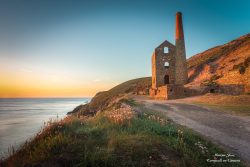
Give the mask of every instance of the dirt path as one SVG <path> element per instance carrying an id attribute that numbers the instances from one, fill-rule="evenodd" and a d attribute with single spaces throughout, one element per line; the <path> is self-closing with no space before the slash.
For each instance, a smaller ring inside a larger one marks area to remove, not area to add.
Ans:
<path id="1" fill-rule="evenodd" d="M 155 110 L 166 112 L 171 119 L 177 123 L 188 127 L 208 138 L 213 142 L 217 144 L 222 146 L 225 150 L 231 153 L 235 154 L 239 156 L 250 166 L 250 116 L 237 116 L 222 112 L 214 111 L 214 110 L 191 104 L 188 104 L 188 100 L 170 100 L 166 101 L 162 100 L 152 100 L 146 97 L 142 96 L 136 96 L 135 100 L 144 104 L 148 108 Z"/>

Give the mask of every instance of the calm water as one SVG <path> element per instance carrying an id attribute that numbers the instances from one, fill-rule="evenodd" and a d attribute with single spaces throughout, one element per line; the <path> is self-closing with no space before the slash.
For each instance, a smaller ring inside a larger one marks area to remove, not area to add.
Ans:
<path id="1" fill-rule="evenodd" d="M 7 151 L 10 146 L 14 146 L 16 148 L 25 141 L 30 138 L 34 136 L 41 128 L 45 122 L 49 121 L 49 119 L 57 119 L 57 117 L 60 119 L 66 116 L 66 113 L 73 110 L 77 106 L 80 104 L 83 104 L 91 100 L 88 98 L 45 98 L 23 99 L 19 98 L 11 99 L 0 99 L 0 157 L 5 156 Z"/>

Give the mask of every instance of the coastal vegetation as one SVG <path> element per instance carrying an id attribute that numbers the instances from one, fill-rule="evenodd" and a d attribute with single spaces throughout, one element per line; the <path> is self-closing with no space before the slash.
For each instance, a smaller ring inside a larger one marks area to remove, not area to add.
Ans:
<path id="1" fill-rule="evenodd" d="M 17 150 L 12 152 L 10 156 L 5 160 L 1 162 L 1 166 L 216 166 L 217 163 L 207 162 L 207 159 L 214 159 L 214 154 L 226 154 L 226 152 L 211 143 L 189 129 L 176 124 L 166 117 L 164 113 L 148 109 L 141 104 L 137 103 L 132 99 L 124 97 L 104 110 L 98 112 L 93 116 L 88 116 L 84 115 L 78 116 L 71 115 L 60 121 L 51 121 L 47 123 L 40 133 L 37 134 L 35 138 L 27 142 Z M 244 166 L 239 163 L 218 163 L 219 166 Z"/>

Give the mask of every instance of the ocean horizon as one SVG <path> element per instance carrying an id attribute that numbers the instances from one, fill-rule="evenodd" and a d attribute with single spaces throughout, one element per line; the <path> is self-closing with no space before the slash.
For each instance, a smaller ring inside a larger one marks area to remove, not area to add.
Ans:
<path id="1" fill-rule="evenodd" d="M 59 120 L 64 118 L 68 112 L 72 111 L 76 107 L 81 104 L 87 104 L 91 99 L 90 97 L 76 98 L 61 97 L 53 98 L 49 97 L 47 98 L 0 98 L 0 159 L 8 156 L 9 152 L 8 150 L 13 148 L 17 149 L 26 141 L 32 138 L 39 132 L 46 122 L 53 120 Z"/>

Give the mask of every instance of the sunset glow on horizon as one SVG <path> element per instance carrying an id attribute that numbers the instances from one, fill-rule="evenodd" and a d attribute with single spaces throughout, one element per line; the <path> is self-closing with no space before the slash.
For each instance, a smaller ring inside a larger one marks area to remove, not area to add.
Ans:
<path id="1" fill-rule="evenodd" d="M 0 98 L 17 98 L 40 97 L 90 97 L 94 96 L 97 92 L 107 90 L 116 85 L 117 84 L 109 81 L 104 81 L 100 85 L 101 80 L 95 80 L 87 82 L 82 78 L 78 79 L 67 78 L 67 76 L 44 75 L 43 73 L 36 73 L 26 70 L 21 70 L 15 73 L 0 72 L 1 79 L 0 86 Z"/>
<path id="2" fill-rule="evenodd" d="M 84 84 L 80 85 L 75 83 L 59 83 L 49 84 L 43 83 L 35 84 L 34 82 L 30 82 L 33 84 L 26 83 L 25 81 L 21 80 L 11 80 L 13 79 L 7 80 L 9 79 L 4 78 L 5 82 L 0 84 L 0 98 L 15 98 L 42 97 L 90 97 L 94 96 L 97 92 L 107 90 L 111 87 L 116 86 L 115 85 L 111 83 L 111 84 L 102 85 L 94 83 L 95 84 Z"/>
<path id="3" fill-rule="evenodd" d="M 114 86 L 118 84 L 112 81 L 107 78 L 93 79 L 86 82 L 85 77 L 89 77 L 88 74 L 83 72 L 80 77 L 76 74 L 65 71 L 56 70 L 56 67 L 49 70 L 39 69 L 37 66 L 35 69 L 22 67 L 18 67 L 18 64 L 13 64 L 13 62 L 9 62 L 8 65 L 5 63 L 9 60 L 5 59 L 4 61 L 0 61 L 0 74 L 1 78 L 0 87 L 0 98 L 17 98 L 40 97 L 90 97 L 94 96 L 97 92 L 107 90 Z M 5 62 L 3 65 L 2 62 Z"/>
<path id="4" fill-rule="evenodd" d="M 23 97 L 91 97 L 100 91 L 105 91 L 127 80 L 143 77 L 151 76 L 151 56 L 155 47 L 164 40 L 174 43 L 175 13 L 181 10 L 183 17 L 187 58 L 212 47 L 225 43 L 249 32 L 250 24 L 248 20 L 250 16 L 248 9 L 250 5 L 250 1 L 241 0 L 241 4 L 232 1 L 222 2 L 200 1 L 184 2 L 180 0 L 174 1 L 170 0 L 142 1 L 123 0 L 117 1 L 108 0 L 100 1 L 95 0 L 91 1 L 61 1 L 54 2 L 46 0 L 40 3 L 34 1 L 0 2 L 0 22 L 1 26 L 0 33 L 0 98 Z"/>

